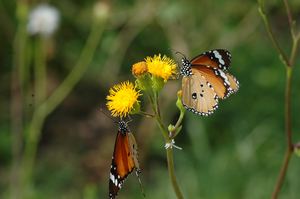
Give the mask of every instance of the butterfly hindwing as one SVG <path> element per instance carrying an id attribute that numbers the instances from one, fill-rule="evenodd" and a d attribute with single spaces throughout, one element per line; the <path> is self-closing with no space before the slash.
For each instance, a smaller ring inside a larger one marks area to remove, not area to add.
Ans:
<path id="1" fill-rule="evenodd" d="M 133 136 L 130 132 L 123 132 L 119 131 L 117 135 L 115 145 L 110 172 L 109 189 L 109 195 L 110 199 L 114 199 L 116 196 L 123 183 L 126 178 L 138 165 L 136 165 L 137 159 L 137 157 L 134 157 L 133 151 L 130 149 L 134 148 L 131 145 L 129 140 L 131 140 Z"/>
<path id="2" fill-rule="evenodd" d="M 232 90 L 231 85 L 228 76 L 226 75 L 230 73 L 228 73 L 223 72 L 221 69 L 210 67 L 212 66 L 198 65 L 192 68 L 193 73 L 198 72 L 202 74 L 205 78 L 212 86 L 214 89 L 214 90 L 219 98 L 223 99 L 227 97 L 231 94 L 233 89 Z"/>
<path id="3" fill-rule="evenodd" d="M 200 73 L 196 71 L 191 76 L 183 77 L 182 84 L 182 102 L 186 109 L 192 111 L 193 113 L 206 116 L 212 113 L 218 106 L 218 98 L 212 86 L 201 73 Z"/>
<path id="4" fill-rule="evenodd" d="M 193 65 L 205 65 L 220 69 L 224 71 L 226 71 L 229 67 L 231 63 L 231 55 L 229 51 L 222 49 L 214 49 L 216 50 L 211 50 L 203 53 L 197 56 L 190 61 L 190 62 L 193 68 Z"/>
<path id="5" fill-rule="evenodd" d="M 233 93 L 238 91 L 239 87 L 239 83 L 238 81 L 232 74 L 226 73 L 226 75 L 230 83 L 230 87 Z"/>

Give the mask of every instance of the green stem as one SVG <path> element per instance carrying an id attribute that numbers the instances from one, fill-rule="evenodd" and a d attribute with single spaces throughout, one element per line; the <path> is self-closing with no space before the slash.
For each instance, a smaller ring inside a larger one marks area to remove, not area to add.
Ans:
<path id="1" fill-rule="evenodd" d="M 288 20 L 290 26 L 290 30 L 292 38 L 296 37 L 295 36 L 295 33 L 293 19 L 291 11 L 287 0 L 283 0 L 284 2 L 285 7 L 286 9 Z"/>
<path id="2" fill-rule="evenodd" d="M 291 89 L 292 71 L 292 67 L 287 66 L 286 69 L 286 79 L 285 100 L 285 129 L 287 142 L 287 146 L 286 151 L 283 162 L 274 190 L 272 194 L 272 199 L 277 199 L 280 191 L 282 187 L 286 174 L 290 160 L 291 156 L 293 152 L 292 133 L 291 116 Z"/>
<path id="3" fill-rule="evenodd" d="M 58 88 L 54 92 L 51 96 L 42 102 L 33 113 L 33 117 L 28 129 L 28 134 L 25 145 L 25 149 L 23 163 L 23 178 L 22 182 L 24 187 L 30 185 L 31 181 L 33 167 L 38 145 L 39 140 L 41 135 L 41 131 L 45 120 L 48 115 L 60 104 L 71 91 L 81 78 L 87 69 L 90 63 L 95 52 L 99 42 L 104 29 L 104 21 L 95 20 L 92 26 L 91 32 L 80 56 L 78 62 L 70 73 Z"/>
<path id="4" fill-rule="evenodd" d="M 272 194 L 272 199 L 277 199 L 282 186 L 285 178 L 289 163 L 292 153 L 292 151 L 288 149 L 287 149 L 285 154 L 283 163 L 281 168 L 280 171 L 275 187 L 275 188 Z"/>
<path id="5" fill-rule="evenodd" d="M 259 11 L 262 17 L 268 33 L 272 41 L 280 56 L 282 61 L 286 68 L 286 77 L 285 100 L 285 129 L 286 139 L 287 145 L 285 154 L 281 169 L 272 194 L 272 199 L 277 199 L 283 184 L 287 171 L 288 167 L 294 147 L 292 140 L 291 107 L 291 93 L 292 69 L 294 65 L 299 43 L 299 36 L 295 32 L 295 22 L 293 19 L 291 11 L 287 0 L 283 0 L 285 5 L 289 23 L 290 27 L 290 30 L 292 38 L 292 48 L 290 58 L 289 60 L 280 47 L 272 31 L 271 27 L 269 23 L 263 7 L 263 0 L 258 0 L 259 7 Z"/>
<path id="6" fill-rule="evenodd" d="M 175 174 L 174 162 L 173 157 L 173 148 L 171 147 L 170 146 L 167 150 L 166 148 L 167 154 L 168 168 L 169 174 L 172 184 L 174 190 L 177 197 L 177 199 L 182 199 L 184 198 L 177 181 Z"/>
<path id="7" fill-rule="evenodd" d="M 298 51 L 299 43 L 299 39 L 300 39 L 299 37 L 295 37 L 293 40 L 293 42 L 291 54 L 290 59 L 291 67 L 294 65 L 296 56 Z"/>
<path id="8" fill-rule="evenodd" d="M 22 197 L 21 175 L 19 167 L 20 167 L 22 146 L 23 144 L 23 139 L 24 123 L 23 125 L 24 115 L 23 109 L 24 101 L 24 88 L 26 84 L 28 79 L 25 78 L 28 70 L 26 63 L 26 54 L 27 42 L 28 36 L 26 30 L 28 10 L 29 5 L 27 1 L 17 1 L 16 16 L 17 22 L 18 24 L 15 36 L 14 43 L 14 58 L 13 62 L 14 66 L 12 68 L 11 91 L 11 134 L 12 160 L 11 173 L 10 190 L 9 197 L 12 199 L 18 199 Z"/>
<path id="9" fill-rule="evenodd" d="M 91 62 L 97 47 L 100 41 L 100 39 L 104 29 L 104 23 L 100 23 L 96 20 L 92 26 L 92 29 L 87 41 L 77 63 L 74 68 L 62 83 L 47 100 L 45 103 L 47 108 L 46 111 L 47 114 L 51 113 L 65 98 L 72 90 L 81 78 L 87 69 L 90 63 Z"/>
<path id="10" fill-rule="evenodd" d="M 266 14 L 265 13 L 263 2 L 263 0 L 258 0 L 259 9 L 258 7 L 258 9 L 260 14 L 262 18 L 268 34 L 276 50 L 277 50 L 281 60 L 284 64 L 285 65 L 290 65 L 289 61 L 286 55 L 280 46 L 279 43 L 275 37 L 273 31 L 269 22 Z"/>
<path id="11" fill-rule="evenodd" d="M 168 147 L 166 150 L 167 152 L 167 160 L 169 176 L 172 184 L 172 186 L 176 195 L 177 199 L 182 199 L 184 198 L 179 187 L 177 179 L 175 173 L 174 163 L 173 156 L 173 149 L 172 147 Z M 165 127 L 159 114 L 158 101 L 158 96 L 156 93 L 154 96 L 154 101 L 150 98 L 152 97 L 148 95 L 151 103 L 155 112 L 155 119 L 161 131 L 163 136 L 164 136 L 165 140 L 166 143 L 170 143 L 172 139 L 169 137 L 169 133 L 167 128 Z"/>
<path id="12" fill-rule="evenodd" d="M 143 111 L 139 111 L 137 114 L 150 118 L 154 118 L 156 116 L 154 115 Z"/>
<path id="13" fill-rule="evenodd" d="M 35 58 L 35 65 L 34 69 L 35 79 L 35 108 L 36 108 L 45 100 L 47 91 L 47 81 L 46 62 L 46 55 L 45 42 L 44 38 L 40 37 L 37 37 L 35 43 L 35 54 L 34 52 Z"/>
<path id="14" fill-rule="evenodd" d="M 180 115 L 173 129 L 170 133 L 170 136 L 172 139 L 175 138 L 180 131 L 180 130 L 177 129 L 181 128 L 181 124 L 183 120 L 185 112 L 184 111 L 180 111 Z"/>
<path id="15" fill-rule="evenodd" d="M 158 117 L 161 117 L 160 110 L 159 106 L 158 93 L 157 91 L 154 91 L 154 99 L 155 105 L 154 103 L 155 107 L 155 109 L 156 113 L 160 116 Z"/>
<path id="16" fill-rule="evenodd" d="M 23 168 L 22 173 L 22 183 L 25 190 L 28 190 L 29 186 L 31 186 L 31 180 L 36 153 L 37 151 L 38 143 L 40 139 L 42 128 L 46 117 L 45 112 L 45 107 L 41 106 L 39 106 L 37 110 L 34 112 L 32 120 L 28 128 L 28 135 L 26 139 L 24 155 L 23 163 L 22 168 Z M 25 194 L 25 199 L 26 197 L 26 192 Z"/>

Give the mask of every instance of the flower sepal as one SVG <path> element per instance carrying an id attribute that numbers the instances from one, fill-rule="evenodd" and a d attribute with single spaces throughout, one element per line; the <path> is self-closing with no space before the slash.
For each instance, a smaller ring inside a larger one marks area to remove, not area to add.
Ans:
<path id="1" fill-rule="evenodd" d="M 161 91 L 164 86 L 166 82 L 163 78 L 156 76 L 152 76 L 152 87 L 155 92 L 157 92 Z"/>
<path id="2" fill-rule="evenodd" d="M 137 88 L 141 90 L 148 91 L 152 89 L 152 80 L 149 74 L 146 74 L 142 75 L 138 77 L 137 78 L 135 83 L 136 83 Z"/>
<path id="3" fill-rule="evenodd" d="M 140 103 L 136 102 L 133 106 L 129 113 L 129 114 L 133 115 L 134 114 L 139 114 L 141 110 L 140 109 Z"/>

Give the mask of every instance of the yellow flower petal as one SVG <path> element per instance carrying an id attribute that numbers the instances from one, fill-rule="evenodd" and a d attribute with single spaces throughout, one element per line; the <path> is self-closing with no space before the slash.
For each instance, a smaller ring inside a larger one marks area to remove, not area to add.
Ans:
<path id="1" fill-rule="evenodd" d="M 134 107 L 135 103 L 139 103 L 138 98 L 141 94 L 136 90 L 134 85 L 131 82 L 127 81 L 119 84 L 115 85 L 109 90 L 109 94 L 106 98 L 108 101 L 106 105 L 111 112 L 112 116 L 117 117 L 126 117 Z"/>
<path id="2" fill-rule="evenodd" d="M 155 76 L 156 76 L 163 78 L 165 82 L 166 81 L 171 78 L 171 77 L 177 73 L 177 67 L 175 61 L 168 57 L 164 55 L 162 58 L 160 54 L 158 55 L 154 55 L 154 57 L 147 57 L 145 60 L 148 68 L 148 72 Z"/>

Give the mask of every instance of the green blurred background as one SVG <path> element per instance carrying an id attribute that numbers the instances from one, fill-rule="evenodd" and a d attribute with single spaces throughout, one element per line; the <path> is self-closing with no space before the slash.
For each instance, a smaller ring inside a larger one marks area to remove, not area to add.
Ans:
<path id="1" fill-rule="evenodd" d="M 183 130 L 176 140 L 176 144 L 184 149 L 175 151 L 175 167 L 179 183 L 186 198 L 229 199 L 253 199 L 270 198 L 282 161 L 285 149 L 284 118 L 284 102 L 285 70 L 267 35 L 258 12 L 256 1 L 220 0 L 213 1 L 181 0 L 174 1 L 168 0 L 142 1 L 134 0 L 106 1 L 109 6 L 109 12 L 103 35 L 87 71 L 68 97 L 47 118 L 43 127 L 35 164 L 32 190 L 34 198 L 86 199 L 107 198 L 109 172 L 117 126 L 99 112 L 99 107 L 105 107 L 105 98 L 111 85 L 127 79 L 134 80 L 130 71 L 131 65 L 145 57 L 160 53 L 173 57 L 179 63 L 180 57 L 175 56 L 170 49 L 174 49 L 185 54 L 190 58 L 206 50 L 217 48 L 227 48 L 232 54 L 232 66 L 230 70 L 240 82 L 240 90 L 236 94 L 221 102 L 217 111 L 209 117 L 200 117 L 190 113 L 186 113 Z M 74 66 L 88 36 L 90 30 L 95 0 L 79 1 L 45 1 L 60 11 L 60 26 L 49 42 L 47 53 L 47 81 L 49 93 L 60 84 Z M 13 43 L 17 26 L 16 11 L 17 1 L 1 0 L 0 5 L 0 66 L 1 83 L 0 88 L 1 99 L 0 132 L 0 198 L 9 198 L 12 163 L 12 141 L 10 108 L 12 99 L 11 90 L 14 49 Z M 168 176 L 163 138 L 155 124 L 152 120 L 133 115 L 134 121 L 129 125 L 138 142 L 143 183 L 147 198 L 175 198 Z M 266 7 L 275 33 L 284 49 L 288 52 L 291 44 L 288 22 L 282 1 L 267 1 Z M 173 80 L 168 82 L 161 95 L 162 116 L 167 123 L 175 123 L 178 114 L 175 104 L 177 91 L 180 87 L 180 81 Z M 300 158 L 293 155 L 280 198 L 285 199 L 298 199 L 300 194 Z M 293 141 L 300 141 L 300 123 L 296 113 L 300 108 L 300 72 L 299 57 L 294 72 L 292 93 Z M 131 174 L 118 194 L 120 199 L 142 198 L 137 179 Z M 295 17 L 300 23 L 300 1 L 292 0 L 290 4 Z M 24 108 L 28 113 L 32 109 L 30 99 Z M 31 7 L 41 2 L 29 1 Z M 29 36 L 29 42 L 35 39 Z M 147 107 L 147 101 L 142 103 Z"/>

